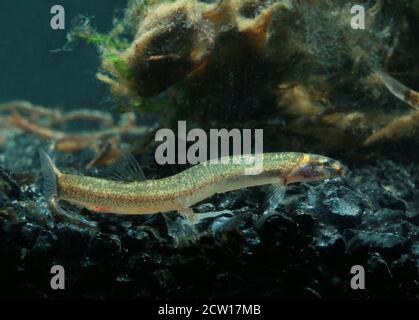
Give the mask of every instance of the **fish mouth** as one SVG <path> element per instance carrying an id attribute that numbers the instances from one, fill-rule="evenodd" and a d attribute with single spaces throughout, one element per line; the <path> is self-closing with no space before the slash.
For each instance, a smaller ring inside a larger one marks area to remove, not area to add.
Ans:
<path id="1" fill-rule="evenodd" d="M 330 177 L 341 176 L 346 176 L 348 173 L 349 169 L 338 161 L 334 160 L 329 160 L 324 167 L 325 171 L 326 171 L 328 176 Z"/>
<path id="2" fill-rule="evenodd" d="M 329 171 L 331 175 L 343 176 L 347 176 L 349 171 L 347 167 L 339 163 L 335 163 L 328 171 Z"/>

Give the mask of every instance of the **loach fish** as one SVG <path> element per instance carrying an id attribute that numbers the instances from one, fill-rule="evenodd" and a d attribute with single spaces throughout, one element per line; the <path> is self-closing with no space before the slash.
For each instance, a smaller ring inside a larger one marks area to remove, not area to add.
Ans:
<path id="1" fill-rule="evenodd" d="M 145 180 L 141 169 L 133 157 L 115 172 L 118 178 L 137 181 L 118 181 L 95 177 L 67 174 L 59 171 L 51 159 L 45 151 L 40 150 L 40 160 L 44 183 L 44 195 L 60 210 L 58 203 L 60 199 L 75 205 L 100 213 L 128 214 L 150 214 L 169 211 L 177 211 L 191 220 L 195 220 L 195 214 L 192 210 L 191 206 L 213 195 L 243 188 L 270 184 L 274 186 L 274 192 L 270 195 L 269 206 L 276 206 L 282 201 L 286 186 L 291 183 L 317 181 L 347 174 L 346 169 L 340 162 L 320 155 L 289 152 L 279 153 L 263 153 L 262 172 L 257 175 L 246 175 L 246 170 L 253 166 L 254 155 L 244 155 L 221 158 L 218 164 L 210 161 L 199 164 L 177 174 L 166 178 L 151 180 Z"/>

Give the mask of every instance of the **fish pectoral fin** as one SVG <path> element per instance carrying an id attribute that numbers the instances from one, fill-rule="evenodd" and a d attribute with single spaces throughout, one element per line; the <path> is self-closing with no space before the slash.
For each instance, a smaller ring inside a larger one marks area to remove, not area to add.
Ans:
<path id="1" fill-rule="evenodd" d="M 106 172 L 106 177 L 118 181 L 130 182 L 137 181 L 142 181 L 146 179 L 145 175 L 141 167 L 135 157 L 131 155 L 125 157 L 120 161 L 113 165 L 111 167 L 107 173 Z"/>
<path id="2" fill-rule="evenodd" d="M 97 228 L 97 224 L 95 221 L 91 221 L 86 219 L 78 213 L 74 212 L 68 212 L 62 208 L 59 202 L 60 200 L 55 196 L 50 198 L 48 202 L 50 209 L 54 216 L 55 223 L 62 221 L 68 222 L 68 223 L 84 227 L 88 227 L 95 231 Z"/>
<path id="3" fill-rule="evenodd" d="M 271 184 L 271 190 L 268 195 L 263 207 L 262 206 L 263 212 L 264 214 L 268 213 L 278 207 L 279 204 L 283 202 L 285 196 L 286 188 L 285 184 L 281 183 Z"/>
<path id="4" fill-rule="evenodd" d="M 187 207 L 186 207 L 179 210 L 178 211 L 179 213 L 191 222 L 193 223 L 197 221 L 197 215 L 191 208 Z"/>
<path id="5" fill-rule="evenodd" d="M 51 212 L 66 216 L 67 214 L 65 210 L 61 207 L 59 203 L 59 199 L 55 196 L 51 196 L 48 200 L 48 202 L 49 208 Z"/>
<path id="6" fill-rule="evenodd" d="M 230 210 L 220 210 L 222 211 L 207 212 L 203 213 L 199 213 L 197 218 L 201 221 L 205 219 L 214 219 L 218 218 L 222 216 L 227 216 L 231 217 L 234 216 L 232 211 Z"/>

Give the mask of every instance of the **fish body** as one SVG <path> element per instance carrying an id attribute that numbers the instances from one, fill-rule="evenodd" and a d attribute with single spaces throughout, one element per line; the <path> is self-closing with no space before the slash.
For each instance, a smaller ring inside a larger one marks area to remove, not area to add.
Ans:
<path id="1" fill-rule="evenodd" d="M 160 179 L 128 182 L 109 180 L 101 178 L 69 174 L 60 172 L 46 153 L 41 150 L 41 161 L 46 193 L 49 198 L 54 197 L 58 200 L 63 200 L 81 207 L 97 212 L 121 214 L 149 214 L 176 210 L 182 213 L 188 211 L 191 206 L 213 195 L 243 188 L 271 184 L 285 187 L 288 184 L 296 182 L 321 180 L 344 174 L 345 168 L 337 161 L 323 156 L 300 153 L 263 153 L 262 169 L 259 175 L 252 175 L 246 174 L 253 165 L 254 156 L 248 155 L 235 156 L 223 158 L 216 162 L 210 161 L 199 164 L 172 176 Z"/>

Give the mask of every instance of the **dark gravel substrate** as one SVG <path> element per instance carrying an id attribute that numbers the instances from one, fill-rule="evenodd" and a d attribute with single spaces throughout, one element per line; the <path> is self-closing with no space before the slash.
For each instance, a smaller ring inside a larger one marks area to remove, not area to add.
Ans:
<path id="1" fill-rule="evenodd" d="M 7 298 L 181 298 L 204 298 L 363 299 L 418 299 L 419 235 L 419 170 L 417 166 L 391 161 L 376 161 L 358 168 L 351 168 L 350 176 L 316 184 L 302 185 L 288 192 L 287 202 L 263 217 L 260 211 L 265 195 L 261 189 L 253 188 L 216 196 L 197 206 L 194 211 L 201 212 L 224 210 L 226 214 L 214 220 L 206 219 L 195 229 L 175 213 L 138 217 L 125 217 L 93 214 L 82 210 L 81 214 L 98 224 L 97 230 L 63 221 L 53 223 L 53 219 L 39 190 L 37 150 L 40 144 L 22 136 L 16 138 L 20 148 L 6 147 L 0 175 L 0 298 Z M 64 265 L 66 272 L 66 290 L 50 290 L 50 267 L 57 264 Z M 352 290 L 350 286 L 350 268 L 355 265 L 364 266 L 366 273 L 366 290 Z M 145 172 L 152 177 L 171 174 L 173 168 L 159 168 L 145 165 Z M 74 157 L 62 157 L 57 160 L 61 167 L 80 165 L 81 154 L 78 160 Z M 141 156 L 143 163 L 151 163 L 147 156 Z"/>

